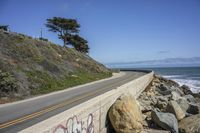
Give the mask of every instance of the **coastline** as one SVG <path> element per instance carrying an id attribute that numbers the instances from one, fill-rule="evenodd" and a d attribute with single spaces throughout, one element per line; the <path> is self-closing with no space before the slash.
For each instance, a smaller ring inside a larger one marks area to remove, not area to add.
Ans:
<path id="1" fill-rule="evenodd" d="M 172 67 L 156 68 L 152 68 L 157 74 L 161 75 L 165 78 L 173 80 L 177 82 L 180 86 L 185 85 L 186 85 L 190 88 L 193 93 L 197 93 L 200 92 L 200 67 L 194 66 L 196 67 Z"/>
<path id="2" fill-rule="evenodd" d="M 120 131 L 123 133 L 127 132 L 140 133 L 170 133 L 168 132 L 175 133 L 195 133 L 200 132 L 200 124 L 199 126 L 200 118 L 200 93 L 193 93 L 189 87 L 185 85 L 180 86 L 178 83 L 170 79 L 165 78 L 159 75 L 154 75 L 154 78 L 148 87 L 141 94 L 137 99 L 132 98 L 128 93 L 126 96 L 123 95 L 114 103 L 109 112 L 110 117 L 109 118 L 113 127 L 115 131 Z M 115 118 L 116 112 L 120 113 L 119 118 Z M 139 115 L 130 114 L 129 112 L 134 112 Z M 139 105 L 137 108 L 135 104 Z M 119 123 L 123 125 L 119 126 Z M 122 107 L 122 103 L 124 103 Z"/>
<path id="3" fill-rule="evenodd" d="M 200 85 L 199 87 L 200 81 L 198 80 L 184 79 L 179 79 L 178 77 L 178 79 L 174 76 L 162 76 L 165 78 L 173 80 L 179 84 L 180 86 L 185 85 L 187 85 L 193 93 L 199 93 L 200 91 Z M 180 75 L 179 77 L 181 78 Z"/>
<path id="4" fill-rule="evenodd" d="M 180 86 L 178 83 L 172 80 L 164 78 L 164 77 L 157 75 L 155 75 L 153 80 L 150 86 L 142 93 L 138 99 L 142 113 L 145 116 L 146 122 L 145 128 L 149 128 L 158 129 L 160 130 L 164 128 L 162 124 L 160 125 L 163 121 L 154 120 L 156 119 L 152 115 L 152 114 L 155 110 L 163 115 L 165 115 L 167 121 L 167 117 L 166 113 L 169 113 L 174 115 L 176 119 L 177 123 L 177 125 L 174 123 L 170 123 L 175 127 L 177 127 L 180 133 L 192 133 L 196 130 L 200 131 L 199 129 L 193 129 L 193 128 L 198 125 L 194 125 L 199 123 L 195 122 L 195 117 L 193 125 L 190 125 L 184 124 L 188 122 L 190 118 L 196 116 L 200 115 L 199 113 L 200 107 L 200 93 L 193 93 L 189 87 L 185 85 Z M 173 132 L 172 129 L 168 128 L 168 132 L 169 131 Z M 158 115 L 160 114 L 155 114 Z"/>

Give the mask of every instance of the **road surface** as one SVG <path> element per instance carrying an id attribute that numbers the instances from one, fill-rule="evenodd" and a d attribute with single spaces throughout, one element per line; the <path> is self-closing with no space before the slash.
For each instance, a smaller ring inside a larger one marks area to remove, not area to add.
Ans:
<path id="1" fill-rule="evenodd" d="M 70 108 L 81 103 L 101 94 L 102 94 L 112 89 L 114 89 L 124 84 L 141 76 L 147 74 L 142 72 L 137 72 L 125 71 L 119 76 L 113 77 L 108 79 L 91 83 L 88 84 L 75 87 L 61 91 L 29 99 L 18 102 L 2 105 L 0 105 L 0 133 L 8 133 L 17 132 L 28 127 L 46 119 L 52 116 L 62 112 L 65 110 Z"/>

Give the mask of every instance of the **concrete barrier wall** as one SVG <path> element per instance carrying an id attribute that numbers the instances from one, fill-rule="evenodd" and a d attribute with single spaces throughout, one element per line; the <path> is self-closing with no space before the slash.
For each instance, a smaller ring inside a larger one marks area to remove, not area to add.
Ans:
<path id="1" fill-rule="evenodd" d="M 119 96 L 123 94 L 128 92 L 136 98 L 140 95 L 143 90 L 147 87 L 152 80 L 153 78 L 153 72 L 151 72 L 139 78 L 129 82 L 117 88 L 91 99 L 70 109 L 65 111 L 37 124 L 30 127 L 26 129 L 21 131 L 23 133 L 37 133 L 41 132 L 50 133 L 77 133 L 79 132 L 84 133 L 103 133 L 107 132 L 108 123 L 107 114 L 108 111 L 111 106 L 116 100 Z"/>

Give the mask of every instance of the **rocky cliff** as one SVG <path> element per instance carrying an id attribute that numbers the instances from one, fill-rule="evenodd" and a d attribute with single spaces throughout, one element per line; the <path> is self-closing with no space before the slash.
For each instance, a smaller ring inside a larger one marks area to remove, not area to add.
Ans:
<path id="1" fill-rule="evenodd" d="M 5 102 L 14 98 L 17 99 L 23 99 L 23 98 L 35 95 L 47 93 L 58 90 L 64 89 L 68 87 L 100 79 L 111 76 L 111 72 L 103 65 L 97 62 L 90 57 L 86 54 L 78 52 L 71 48 L 64 48 L 60 46 L 48 41 L 44 41 L 37 39 L 21 34 L 14 33 L 10 32 L 0 31 L 0 100 Z"/>

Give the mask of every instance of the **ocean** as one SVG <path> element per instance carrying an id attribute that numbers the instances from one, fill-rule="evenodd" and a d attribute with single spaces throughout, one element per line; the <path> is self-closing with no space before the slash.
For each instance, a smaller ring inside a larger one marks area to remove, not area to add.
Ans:
<path id="1" fill-rule="evenodd" d="M 177 82 L 181 85 L 185 84 L 186 85 L 190 87 L 192 91 L 193 92 L 198 93 L 196 92 L 200 92 L 200 67 L 170 67 L 166 68 L 147 68 L 152 70 L 156 73 L 160 75 L 161 75 L 166 78 L 171 79 Z"/>

